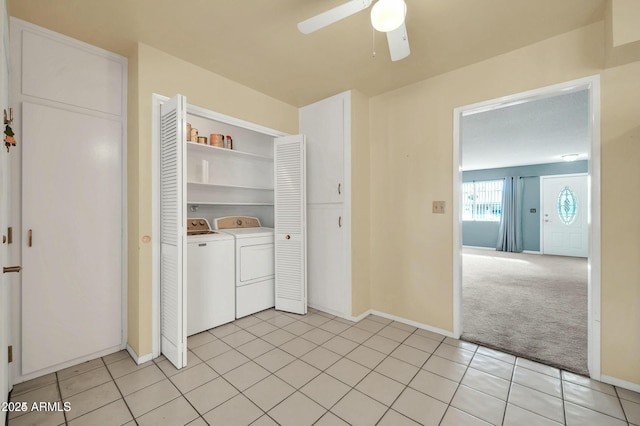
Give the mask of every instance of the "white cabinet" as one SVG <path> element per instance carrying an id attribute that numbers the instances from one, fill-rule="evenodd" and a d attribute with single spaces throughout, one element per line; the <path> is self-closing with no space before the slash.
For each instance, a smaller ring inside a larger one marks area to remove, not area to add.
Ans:
<path id="1" fill-rule="evenodd" d="M 325 203 L 340 203 L 344 201 L 344 175 L 345 171 L 344 162 L 344 149 L 349 135 L 345 134 L 347 130 L 345 119 L 345 113 L 349 107 L 348 96 L 341 94 L 301 108 L 299 116 L 301 133 L 305 134 L 309 141 L 307 147 L 309 161 L 307 169 L 308 180 L 307 184 L 308 194 L 307 200 L 308 204 Z"/>
<path id="2" fill-rule="evenodd" d="M 307 159 L 308 181 L 307 185 L 308 273 L 308 302 L 309 306 L 343 317 L 351 317 L 350 200 L 351 98 L 349 91 L 301 108 L 300 113 L 300 130 L 307 138 Z"/>
<path id="3" fill-rule="evenodd" d="M 351 290 L 347 285 L 345 260 L 350 258 L 349 254 L 345 252 L 344 228 L 340 226 L 343 219 L 344 209 L 342 205 L 328 204 L 309 204 L 307 208 L 307 216 L 308 226 L 307 230 L 308 240 L 307 254 L 308 258 L 308 297 L 310 306 L 329 311 L 333 313 L 343 315 L 350 312 L 345 302 L 347 298 L 346 292 Z"/>

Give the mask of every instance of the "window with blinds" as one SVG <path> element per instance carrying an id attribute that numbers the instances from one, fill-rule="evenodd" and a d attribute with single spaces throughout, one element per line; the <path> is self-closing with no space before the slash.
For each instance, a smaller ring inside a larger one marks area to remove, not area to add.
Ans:
<path id="1" fill-rule="evenodd" d="M 502 206 L 502 198 L 503 184 L 504 180 L 498 180 L 464 182 L 462 190 L 463 198 L 462 202 L 463 216 L 463 220 L 468 221 L 499 221 L 501 216 Z"/>

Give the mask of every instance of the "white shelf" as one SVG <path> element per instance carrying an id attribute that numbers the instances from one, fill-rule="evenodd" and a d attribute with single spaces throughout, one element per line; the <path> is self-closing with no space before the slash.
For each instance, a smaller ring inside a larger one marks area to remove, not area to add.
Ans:
<path id="1" fill-rule="evenodd" d="M 187 147 L 188 149 L 203 153 L 218 154 L 258 160 L 264 161 L 268 161 L 272 162 L 274 158 L 270 157 L 236 150 L 231 149 L 221 148 L 209 145 L 201 144 L 193 142 L 187 142 Z"/>
<path id="2" fill-rule="evenodd" d="M 188 186 L 200 187 L 201 188 L 209 188 L 214 189 L 218 188 L 231 189 L 251 190 L 268 191 L 272 191 L 275 189 L 268 187 L 246 186 L 237 185 L 215 184 L 195 182 L 187 182 Z"/>

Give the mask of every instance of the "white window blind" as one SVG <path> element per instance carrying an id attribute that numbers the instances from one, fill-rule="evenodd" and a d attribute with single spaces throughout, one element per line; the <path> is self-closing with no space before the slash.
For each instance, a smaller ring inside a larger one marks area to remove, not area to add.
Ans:
<path id="1" fill-rule="evenodd" d="M 502 209 L 502 193 L 504 180 L 498 180 L 464 182 L 462 190 L 463 198 L 463 220 L 468 221 L 499 221 Z"/>

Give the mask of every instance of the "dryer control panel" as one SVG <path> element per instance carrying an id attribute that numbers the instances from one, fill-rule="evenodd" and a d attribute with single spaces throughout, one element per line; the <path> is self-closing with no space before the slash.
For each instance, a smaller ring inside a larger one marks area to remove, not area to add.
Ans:
<path id="1" fill-rule="evenodd" d="M 235 216 L 226 217 L 215 219 L 215 223 L 216 229 L 229 229 L 248 228 L 252 228 L 261 227 L 259 219 L 255 217 Z"/>
<path id="2" fill-rule="evenodd" d="M 206 218 L 188 218 L 186 222 L 187 226 L 187 235 L 196 235 L 211 234 L 215 234 L 216 232 L 212 230 L 208 221 Z"/>

